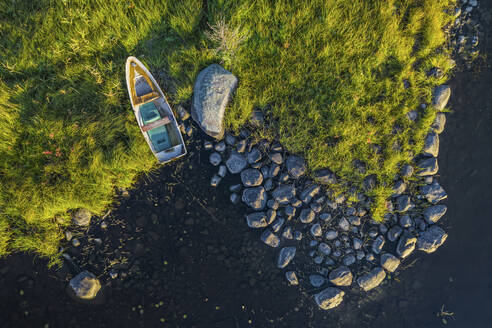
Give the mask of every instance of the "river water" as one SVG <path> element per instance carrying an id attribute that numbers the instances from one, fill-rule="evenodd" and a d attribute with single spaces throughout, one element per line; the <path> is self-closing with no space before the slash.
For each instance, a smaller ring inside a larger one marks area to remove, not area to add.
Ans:
<path id="1" fill-rule="evenodd" d="M 435 253 L 416 257 L 404 263 L 408 267 L 381 287 L 367 294 L 349 293 L 340 307 L 328 312 L 318 310 L 309 295 L 314 291 L 287 286 L 283 273 L 274 266 L 276 252 L 260 242 L 258 231 L 247 228 L 243 216 L 243 207 L 230 204 L 227 186 L 236 178 L 229 177 L 216 190 L 208 186 L 212 172 L 206 154 L 199 150 L 201 142 L 190 146 L 191 152 L 187 159 L 166 167 L 148 177 L 142 177 L 128 198 L 119 198 L 107 220 L 110 225 L 106 232 L 93 227 L 87 235 L 103 239 L 103 246 L 90 246 L 92 241 L 80 234 L 83 247 L 70 253 L 79 266 L 65 265 L 59 270 L 48 270 L 44 260 L 25 254 L 17 254 L 0 261 L 0 327 L 308 327 L 492 327 L 492 237 L 492 209 L 491 202 L 492 167 L 492 39 L 489 27 L 482 41 L 481 53 L 490 57 L 482 61 L 478 69 L 456 73 L 450 82 L 452 91 L 446 128 L 441 136 L 439 181 L 448 193 L 445 227 L 449 235 L 446 243 Z M 68 297 L 65 291 L 66 279 L 81 268 L 86 268 L 97 274 L 104 283 L 104 296 L 99 304 L 81 304 Z M 119 270 L 120 277 L 112 280 L 107 273 L 111 268 Z"/>

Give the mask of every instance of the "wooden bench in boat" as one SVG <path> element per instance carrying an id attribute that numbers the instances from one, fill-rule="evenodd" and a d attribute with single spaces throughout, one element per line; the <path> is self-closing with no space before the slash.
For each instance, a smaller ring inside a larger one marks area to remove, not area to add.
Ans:
<path id="1" fill-rule="evenodd" d="M 158 127 L 171 123 L 171 121 L 169 117 L 168 116 L 164 116 L 159 120 L 153 122 L 149 124 L 145 125 L 142 126 L 142 131 L 145 132 Z"/>

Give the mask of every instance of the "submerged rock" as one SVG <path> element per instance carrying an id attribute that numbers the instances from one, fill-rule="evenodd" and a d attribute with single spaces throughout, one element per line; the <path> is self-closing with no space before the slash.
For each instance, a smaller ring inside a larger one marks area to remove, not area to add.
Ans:
<path id="1" fill-rule="evenodd" d="M 280 251 L 277 262 L 277 267 L 281 269 L 286 267 L 292 260 L 295 256 L 296 252 L 296 247 L 285 247 L 280 250 Z"/>
<path id="2" fill-rule="evenodd" d="M 373 269 L 368 273 L 363 275 L 357 280 L 358 285 L 366 292 L 378 286 L 385 279 L 386 275 L 385 271 L 380 267 L 377 267 Z"/>
<path id="3" fill-rule="evenodd" d="M 312 274 L 314 275 L 310 275 L 309 278 L 310 284 L 314 287 L 318 288 L 322 286 L 324 284 L 326 279 L 322 276 L 318 274 Z"/>
<path id="4" fill-rule="evenodd" d="M 194 91 L 192 101 L 192 108 L 191 113 L 193 118 L 207 135 L 220 139 L 223 137 L 224 131 L 222 122 L 224 117 L 225 109 L 237 85 L 238 80 L 233 74 L 217 64 L 212 64 L 199 73 L 194 86 Z"/>
<path id="5" fill-rule="evenodd" d="M 315 294 L 314 298 L 318 306 L 322 309 L 327 310 L 338 306 L 343 300 L 345 292 L 337 288 L 332 287 L 328 287 L 319 293 Z"/>
<path id="6" fill-rule="evenodd" d="M 294 178 L 296 178 L 296 179 L 305 174 L 306 170 L 306 165 L 304 160 L 300 157 L 293 155 L 292 155 L 287 158 L 286 163 L 287 170 L 290 175 Z"/>
<path id="7" fill-rule="evenodd" d="M 69 281 L 69 285 L 75 296 L 81 299 L 88 300 L 94 299 L 97 295 L 100 289 L 101 289 L 101 285 L 99 281 L 94 274 L 86 270 L 81 272 Z"/>
<path id="8" fill-rule="evenodd" d="M 76 211 L 73 215 L 72 219 L 75 224 L 79 226 L 89 226 L 90 224 L 92 215 L 89 210 L 85 209 L 86 208 L 81 208 Z"/>
<path id="9" fill-rule="evenodd" d="M 445 205 L 435 205 L 427 208 L 423 211 L 423 215 L 425 220 L 430 224 L 434 224 L 435 223 L 445 214 L 447 210 L 447 206 Z"/>
<path id="10" fill-rule="evenodd" d="M 240 172 L 246 167 L 247 163 L 245 156 L 242 155 L 234 151 L 230 153 L 230 155 L 226 162 L 226 165 L 229 170 L 231 174 L 236 174 Z"/>
<path id="11" fill-rule="evenodd" d="M 448 236 L 445 231 L 436 225 L 430 227 L 425 231 L 420 233 L 417 242 L 417 248 L 428 253 L 432 253 L 445 242 Z"/>
<path id="12" fill-rule="evenodd" d="M 222 160 L 222 159 L 219 153 L 215 152 L 214 152 L 210 155 L 209 159 L 210 163 L 214 166 L 218 166 Z"/>

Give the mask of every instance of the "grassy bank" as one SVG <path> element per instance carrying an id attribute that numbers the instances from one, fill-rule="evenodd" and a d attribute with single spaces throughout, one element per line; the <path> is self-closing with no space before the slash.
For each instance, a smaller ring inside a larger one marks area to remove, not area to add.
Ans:
<path id="1" fill-rule="evenodd" d="M 453 1 L 449 0 L 349 1 L 249 1 L 123 1 L 111 2 L 99 0 L 87 1 L 23 1 L 0 2 L 0 255 L 20 250 L 33 251 L 55 260 L 62 227 L 71 224 L 67 210 L 83 207 L 100 214 L 111 201 L 116 187 L 128 187 L 139 173 L 152 170 L 154 159 L 139 131 L 128 101 L 124 83 L 124 61 L 128 55 L 136 55 L 150 67 L 173 103 L 187 101 L 192 94 L 194 78 L 203 67 L 218 61 L 239 77 L 240 84 L 226 119 L 228 126 L 235 129 L 245 122 L 254 106 L 260 108 L 276 119 L 275 130 L 289 150 L 304 154 L 312 168 L 327 167 L 358 188 L 366 175 L 377 174 L 379 185 L 370 192 L 374 201 L 373 214 L 379 219 L 384 211 L 384 202 L 391 192 L 391 183 L 399 165 L 421 150 L 423 138 L 433 118 L 433 110 L 422 110 L 422 119 L 412 125 L 405 117 L 406 113 L 429 101 L 432 87 L 445 81 L 427 77 L 426 71 L 438 65 L 446 74 L 451 65 L 442 46 L 445 40 L 442 28 L 450 18 L 444 11 Z M 366 162 L 367 171 L 363 174 L 355 172 L 352 162 L 356 159 Z M 374 145 L 381 146 L 381 152 L 376 155 Z M 397 125 L 399 133 L 393 133 Z"/>

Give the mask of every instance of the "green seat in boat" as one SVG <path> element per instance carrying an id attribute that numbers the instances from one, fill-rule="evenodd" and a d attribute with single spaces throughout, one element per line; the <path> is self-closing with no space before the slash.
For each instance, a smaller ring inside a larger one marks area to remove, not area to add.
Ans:
<path id="1" fill-rule="evenodd" d="M 161 126 L 147 131 L 149 137 L 154 147 L 154 151 L 159 152 L 165 150 L 171 147 L 171 142 L 167 131 L 166 126 Z"/>
<path id="2" fill-rule="evenodd" d="M 160 119 L 161 117 L 158 110 L 153 102 L 149 102 L 144 104 L 140 106 L 140 114 L 144 125 L 146 125 L 156 121 Z"/>

